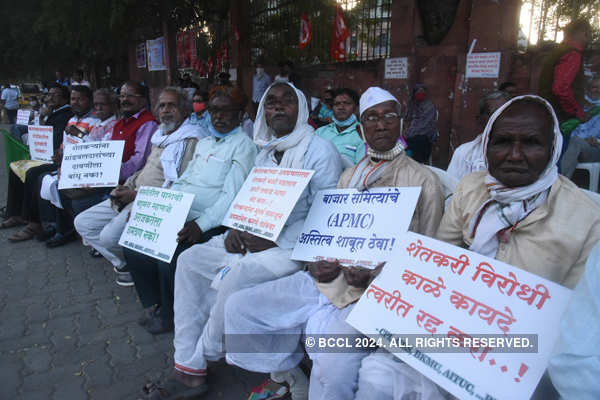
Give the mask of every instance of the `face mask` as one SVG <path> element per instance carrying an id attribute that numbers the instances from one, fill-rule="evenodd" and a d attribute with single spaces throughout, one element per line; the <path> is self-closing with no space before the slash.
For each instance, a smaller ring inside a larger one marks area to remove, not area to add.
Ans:
<path id="1" fill-rule="evenodd" d="M 261 76 L 264 74 L 264 68 L 256 68 L 256 75 L 260 77 Z"/>
<path id="2" fill-rule="evenodd" d="M 205 102 L 194 102 L 193 105 L 193 111 L 196 113 L 200 113 L 206 109 L 206 105 Z"/>
<path id="3" fill-rule="evenodd" d="M 210 114 L 208 114 L 208 120 L 207 127 L 212 136 L 214 136 L 218 138 L 223 138 L 237 131 L 238 127 L 236 127 L 230 131 L 225 133 L 218 132 L 214 127 L 212 124 L 212 121 L 210 117 Z"/>
<path id="4" fill-rule="evenodd" d="M 346 127 L 351 125 L 355 122 L 357 121 L 356 115 L 352 114 L 351 115 L 347 120 L 341 121 L 337 120 L 334 115 L 333 119 L 332 117 L 334 123 L 338 126 L 342 127 Z"/>
<path id="5" fill-rule="evenodd" d="M 416 101 L 419 102 L 423 101 L 425 99 L 426 93 L 422 92 L 418 92 L 420 93 L 415 93 L 415 95 L 414 96 Z"/>

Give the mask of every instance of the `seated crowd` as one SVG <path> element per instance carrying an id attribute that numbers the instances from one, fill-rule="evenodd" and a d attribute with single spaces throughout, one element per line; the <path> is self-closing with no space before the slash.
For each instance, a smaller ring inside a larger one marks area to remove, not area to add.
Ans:
<path id="1" fill-rule="evenodd" d="M 482 96 L 479 117 L 481 135 L 456 149 L 447 173 L 461 181 L 445 208 L 443 183 L 426 163 L 437 133 L 434 122 L 438 115 L 423 86 L 416 86 L 410 112 L 426 115 L 428 119 L 408 124 L 408 138 L 402 134 L 402 105 L 389 91 L 373 86 L 360 95 L 348 87 L 327 92 L 326 106 L 315 114 L 322 126 L 315 130 L 306 96 L 291 83 L 276 81 L 268 86 L 258 103 L 251 136 L 244 127 L 248 98 L 239 86 L 216 86 L 208 93 L 195 92 L 193 100 L 179 87 L 164 87 L 151 111 L 145 86 L 133 81 L 122 84 L 118 96 L 104 88 L 92 92 L 88 84 L 51 87 L 46 103 L 50 111 L 40 123 L 54 128 L 54 155 L 51 164 L 25 160 L 11 165 L 8 182 L 7 216 L 0 228 L 25 226 L 8 238 L 15 242 L 36 238 L 54 248 L 80 238 L 90 249 L 90 256 L 105 258 L 113 266 L 119 286 L 134 286 L 144 310 L 139 322 L 151 335 L 174 331 L 174 365 L 166 381 L 145 385 L 146 395 L 152 399 L 193 398 L 209 391 L 208 361 L 222 360 L 247 370 L 271 374 L 251 399 L 279 398 L 290 392 L 292 399 L 446 399 L 451 395 L 388 352 L 317 353 L 306 350 L 312 365 L 308 378 L 299 363 L 306 357 L 299 340 L 304 334 L 361 334 L 345 321 L 360 296 L 386 265 L 371 269 L 325 261 L 301 263 L 290 257 L 317 192 L 332 188 L 418 187 L 422 189 L 408 230 L 500 260 L 576 291 L 570 319 L 581 312 L 592 317 L 597 332 L 599 248 L 591 252 L 600 238 L 600 207 L 558 170 L 570 177 L 578 160 L 592 160 L 599 151 L 600 123 L 592 120 L 573 134 L 562 160 L 563 136 L 552 105 L 537 95 L 512 96 L 504 91 L 493 91 Z M 309 183 L 300 196 L 275 242 L 248 232 L 222 226 L 222 219 L 254 166 L 290 168 L 315 171 Z M 118 245 L 138 191 L 143 185 L 195 194 L 186 222 L 177 234 L 177 247 L 170 263 Z M 64 144 L 110 140 L 124 140 L 118 187 L 57 190 Z M 579 391 L 599 395 L 594 372 L 600 371 L 597 350 L 584 322 L 564 320 L 559 351 L 550 364 L 548 377 L 563 397 Z M 244 337 L 245 353 L 228 352 L 225 334 Z M 594 80 L 588 99 L 591 105 L 600 105 L 600 79 Z M 279 338 L 292 342 L 291 351 L 284 350 Z M 406 142 L 415 144 L 411 158 Z"/>

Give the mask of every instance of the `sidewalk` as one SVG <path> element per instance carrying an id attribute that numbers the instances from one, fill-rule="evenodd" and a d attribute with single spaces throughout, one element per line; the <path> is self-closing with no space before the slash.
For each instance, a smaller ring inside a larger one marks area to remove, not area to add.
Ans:
<path id="1" fill-rule="evenodd" d="M 146 380 L 163 376 L 172 366 L 173 334 L 152 336 L 137 324 L 142 309 L 134 289 L 118 287 L 114 282 L 115 275 L 107 260 L 90 258 L 85 247 L 78 241 L 56 249 L 49 249 L 36 240 L 13 244 L 6 240 L 17 228 L 7 230 L 0 230 L 0 253 L 2 277 L 0 287 L 0 399 L 46 400 L 113 399 L 137 399 Z M 246 399 L 250 390 L 265 380 L 265 375 L 250 373 L 221 362 L 209 364 L 211 391 L 203 398 L 241 400 Z M 0 167 L 1 206 L 5 205 L 6 171 Z M 0 146 L 0 165 L 4 165 L 4 142 Z"/>

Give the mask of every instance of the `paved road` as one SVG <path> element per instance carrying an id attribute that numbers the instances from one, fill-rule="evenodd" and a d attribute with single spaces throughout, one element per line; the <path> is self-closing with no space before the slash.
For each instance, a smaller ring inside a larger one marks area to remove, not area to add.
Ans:
<path id="1" fill-rule="evenodd" d="M 81 242 L 75 242 L 57 249 L 49 249 L 36 240 L 13 244 L 6 239 L 15 229 L 0 230 L 0 399 L 46 400 L 113 399 L 137 399 L 146 380 L 163 376 L 172 365 L 172 334 L 153 336 L 136 324 L 142 309 L 134 289 L 118 287 L 114 282 L 114 273 L 107 260 L 90 258 Z M 246 399 L 250 390 L 264 379 L 265 375 L 249 373 L 221 362 L 209 364 L 212 388 L 206 399 Z M 7 180 L 4 164 L 4 142 L 0 146 L 0 188 L 6 188 Z M 5 205 L 5 189 L 0 191 L 0 205 Z"/>

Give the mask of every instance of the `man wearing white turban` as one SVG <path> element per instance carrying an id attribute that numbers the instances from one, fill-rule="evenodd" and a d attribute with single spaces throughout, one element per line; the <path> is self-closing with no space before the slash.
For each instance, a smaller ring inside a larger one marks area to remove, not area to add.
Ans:
<path id="1" fill-rule="evenodd" d="M 175 303 L 174 371 L 167 382 L 150 393 L 153 398 L 187 398 L 207 391 L 206 374 L 207 360 L 217 360 L 225 355 L 222 340 L 224 332 L 224 305 L 229 296 L 239 290 L 294 273 L 300 269 L 300 263 L 290 260 L 292 249 L 303 226 L 305 218 L 317 191 L 334 188 L 342 171 L 342 161 L 335 147 L 330 142 L 315 135 L 313 130 L 307 122 L 309 113 L 304 95 L 290 83 L 275 82 L 266 91 L 259 104 L 254 130 L 254 142 L 262 148 L 256 158 L 255 165 L 261 167 L 276 167 L 315 170 L 309 184 L 299 198 L 276 242 L 269 241 L 245 232 L 231 230 L 203 244 L 194 246 L 183 252 L 178 258 L 175 280 Z M 262 299 L 252 299 L 255 308 L 260 306 Z"/>
<path id="2" fill-rule="evenodd" d="M 277 382 L 285 379 L 292 388 L 292 399 L 295 393 L 290 374 L 303 357 L 303 351 L 298 345 L 301 334 L 320 335 L 361 335 L 344 321 L 379 269 L 374 271 L 358 266 L 343 268 L 336 262 L 320 261 L 306 265 L 308 270 L 242 290 L 231 296 L 226 304 L 225 323 L 227 338 L 227 361 L 248 370 L 271 373 L 271 379 Z M 411 231 L 432 236 L 437 229 L 443 212 L 443 194 L 437 177 L 429 170 L 404 154 L 404 145 L 398 141 L 400 134 L 400 116 L 399 103 L 389 92 L 377 87 L 371 87 L 362 96 L 359 103 L 362 134 L 369 146 L 368 153 L 357 165 L 345 171 L 338 183 L 338 188 L 355 188 L 362 190 L 377 187 L 421 187 L 421 193 L 410 226 Z M 361 360 L 367 355 L 368 351 L 339 353 L 312 352 L 308 350 L 313 363 L 310 379 L 309 399 L 314 400 L 354 400 Z M 259 307 L 253 307 L 250 301 L 255 298 L 263 299 Z M 235 348 L 245 351 L 236 353 Z"/>
<path id="3" fill-rule="evenodd" d="M 557 175 L 557 164 L 562 146 L 562 138 L 554 111 L 547 101 L 538 96 L 526 95 L 513 98 L 497 109 L 488 121 L 482 136 L 482 150 L 487 169 L 467 176 L 462 180 L 445 213 L 437 233 L 438 239 L 492 257 L 573 289 L 584 270 L 586 260 L 595 243 L 600 239 L 600 208 L 565 177 Z M 390 400 L 413 394 L 422 399 L 436 400 L 445 398 L 438 387 L 430 380 L 398 359 L 383 351 L 379 351 L 363 360 L 356 399 Z"/>

